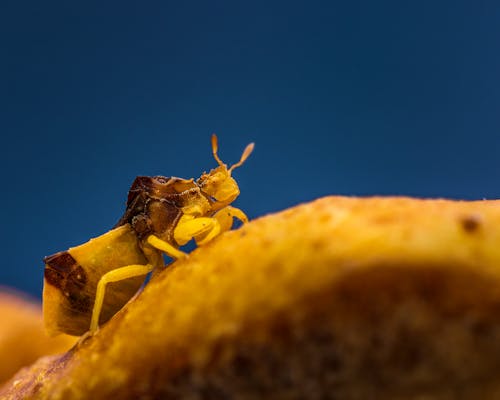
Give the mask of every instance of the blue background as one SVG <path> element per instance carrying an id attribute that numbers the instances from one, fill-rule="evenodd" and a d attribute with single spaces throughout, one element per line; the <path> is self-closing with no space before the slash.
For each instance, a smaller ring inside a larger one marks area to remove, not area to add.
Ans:
<path id="1" fill-rule="evenodd" d="M 243 191 L 236 204 L 253 218 L 328 194 L 365 195 L 404 195 L 469 199 L 500 198 L 500 48 L 500 3 L 496 1 L 303 1 L 255 1 L 47 2 L 3 1 L 0 14 L 1 60 L 1 147 L 2 213 L 0 282 L 40 296 L 43 277 L 42 257 L 81 243 L 106 231 L 120 218 L 130 183 L 136 175 L 171 175 L 191 178 L 215 166 L 210 150 L 210 133 L 219 134 L 221 158 L 229 163 L 236 161 L 247 142 L 256 142 L 255 153 L 235 175 Z"/>

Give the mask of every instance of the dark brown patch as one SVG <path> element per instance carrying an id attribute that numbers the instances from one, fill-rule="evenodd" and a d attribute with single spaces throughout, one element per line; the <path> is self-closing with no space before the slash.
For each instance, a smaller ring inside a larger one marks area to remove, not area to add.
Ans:
<path id="1" fill-rule="evenodd" d="M 461 225 L 465 232 L 470 233 L 476 232 L 480 227 L 482 222 L 480 216 L 476 214 L 471 214 L 464 217 L 460 220 Z"/>
<path id="2" fill-rule="evenodd" d="M 144 204 L 144 199 L 167 200 L 174 202 L 178 195 L 184 192 L 198 188 L 192 179 L 186 179 L 174 177 L 155 176 L 151 177 L 147 176 L 137 176 L 129 189 L 129 191 L 126 204 L 128 209 L 133 209 L 137 210 L 139 204 Z"/>
<path id="3" fill-rule="evenodd" d="M 127 200 L 127 208 L 131 206 L 136 198 L 141 195 L 150 193 L 152 191 L 154 183 L 153 177 L 143 176 L 136 177 L 129 190 Z M 167 182 L 169 178 L 163 177 L 162 181 Z"/>
<path id="4" fill-rule="evenodd" d="M 128 223 L 132 224 L 133 219 L 138 216 L 144 214 L 148 217 L 148 206 L 151 201 L 162 201 L 173 207 L 179 206 L 176 201 L 179 196 L 174 185 L 178 184 L 180 178 L 174 178 L 158 176 L 154 177 L 138 176 L 134 181 L 129 191 L 126 205 L 126 209 L 124 214 L 115 226 L 115 228 L 124 225 Z"/>
<path id="5" fill-rule="evenodd" d="M 129 191 L 127 202 L 127 206 L 124 214 L 115 226 L 115 228 L 126 224 L 130 224 L 136 233 L 139 239 L 143 240 L 150 235 L 154 234 L 167 241 L 175 245 L 175 241 L 173 237 L 173 231 L 182 214 L 181 208 L 190 203 L 193 198 L 197 198 L 201 196 L 199 188 L 192 179 L 185 179 L 173 177 L 153 176 L 154 177 L 138 176 L 134 181 Z"/>
<path id="6" fill-rule="evenodd" d="M 72 310 L 83 313 L 90 311 L 92 302 L 85 293 L 84 289 L 87 282 L 87 275 L 85 271 L 66 250 L 44 258 L 45 266 L 44 276 L 47 283 L 59 289 L 63 295 L 67 298 Z"/>
<path id="7" fill-rule="evenodd" d="M 69 271 L 73 266 L 77 264 L 76 260 L 66 251 L 62 251 L 57 253 L 50 256 L 45 257 L 43 260 L 45 264 L 50 265 L 54 269 L 62 273 Z"/>
<path id="8" fill-rule="evenodd" d="M 135 216 L 134 216 L 131 221 L 131 225 L 137 234 L 139 238 L 143 238 L 147 237 L 151 232 L 152 234 L 152 223 L 150 218 L 144 214 L 140 214 Z"/>
<path id="9" fill-rule="evenodd" d="M 147 212 L 151 222 L 152 229 L 155 234 L 173 244 L 175 243 L 173 236 L 174 229 L 182 215 L 182 210 L 166 201 L 155 200 L 150 202 L 149 203 Z"/>

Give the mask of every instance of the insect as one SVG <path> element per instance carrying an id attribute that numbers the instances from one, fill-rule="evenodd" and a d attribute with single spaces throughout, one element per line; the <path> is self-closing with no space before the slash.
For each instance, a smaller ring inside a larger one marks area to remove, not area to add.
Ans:
<path id="1" fill-rule="evenodd" d="M 230 205 L 240 194 L 239 187 L 232 175 L 233 170 L 243 164 L 253 150 L 254 144 L 250 143 L 243 152 L 240 160 L 229 168 L 219 159 L 217 137 L 213 134 L 211 140 L 213 156 L 219 165 L 208 173 L 203 173 L 198 180 L 158 176 L 138 176 L 130 187 L 124 214 L 112 230 L 83 244 L 44 258 L 45 267 L 44 274 L 43 309 L 45 326 L 48 333 L 54 335 L 62 332 L 73 335 L 81 335 L 89 330 L 93 333 L 137 293 L 149 273 L 164 268 L 163 253 L 176 260 L 187 255 L 178 248 L 193 239 L 202 246 L 233 226 L 234 217 L 244 223 L 248 221 L 244 212 Z"/>

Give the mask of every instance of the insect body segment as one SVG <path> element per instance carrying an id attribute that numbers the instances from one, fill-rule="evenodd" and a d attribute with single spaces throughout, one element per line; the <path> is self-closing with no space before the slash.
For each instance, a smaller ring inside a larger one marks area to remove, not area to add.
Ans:
<path id="1" fill-rule="evenodd" d="M 45 258 L 45 277 L 43 293 L 43 307 L 44 321 L 47 332 L 52 335 L 62 332 L 72 335 L 81 335 L 89 329 L 97 286 L 100 278 L 108 272 L 129 264 L 148 264 L 148 260 L 142 251 L 136 235 L 128 224 L 108 232 L 81 245 Z M 116 313 L 139 289 L 144 282 L 145 276 L 132 279 L 128 279 L 122 282 L 117 286 L 110 285 L 107 291 L 107 300 L 100 314 L 100 322 L 104 323 Z"/>
<path id="2" fill-rule="evenodd" d="M 175 259 L 187 255 L 178 248 L 193 239 L 200 245 L 207 243 L 222 233 L 231 229 L 234 217 L 246 223 L 247 218 L 243 211 L 229 205 L 239 196 L 239 188 L 231 173 L 246 160 L 253 149 L 253 143 L 246 147 L 239 162 L 228 168 L 217 155 L 217 137 L 212 135 L 213 154 L 219 166 L 207 173 L 203 173 L 198 180 L 158 176 L 151 177 L 143 176 L 137 177 L 129 190 L 125 212 L 113 230 L 82 245 L 46 258 L 44 290 L 44 317 L 47 330 L 52 333 L 63 332 L 76 335 L 85 333 L 88 328 L 93 332 L 119 310 L 137 291 L 149 272 L 164 267 L 162 252 Z"/>

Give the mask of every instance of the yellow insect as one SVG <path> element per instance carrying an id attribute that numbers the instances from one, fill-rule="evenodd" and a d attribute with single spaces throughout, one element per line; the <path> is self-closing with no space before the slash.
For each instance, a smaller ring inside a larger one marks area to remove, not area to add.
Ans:
<path id="1" fill-rule="evenodd" d="M 253 150 L 254 143 L 248 145 L 237 163 L 228 168 L 217 155 L 218 148 L 217 137 L 212 135 L 212 153 L 219 166 L 195 180 L 158 176 L 151 177 L 143 176 L 137 177 L 130 188 L 124 215 L 112 230 L 83 244 L 44 258 L 45 266 L 44 276 L 43 307 L 45 327 L 49 334 L 67 333 L 73 335 L 80 335 L 88 331 L 95 332 L 99 326 L 111 318 L 139 290 L 149 272 L 165 267 L 162 252 L 176 260 L 187 255 L 178 248 L 194 238 L 198 245 L 203 245 L 231 228 L 235 217 L 243 222 L 247 222 L 247 216 L 239 209 L 229 205 L 241 194 L 231 172 L 244 163 Z"/>

